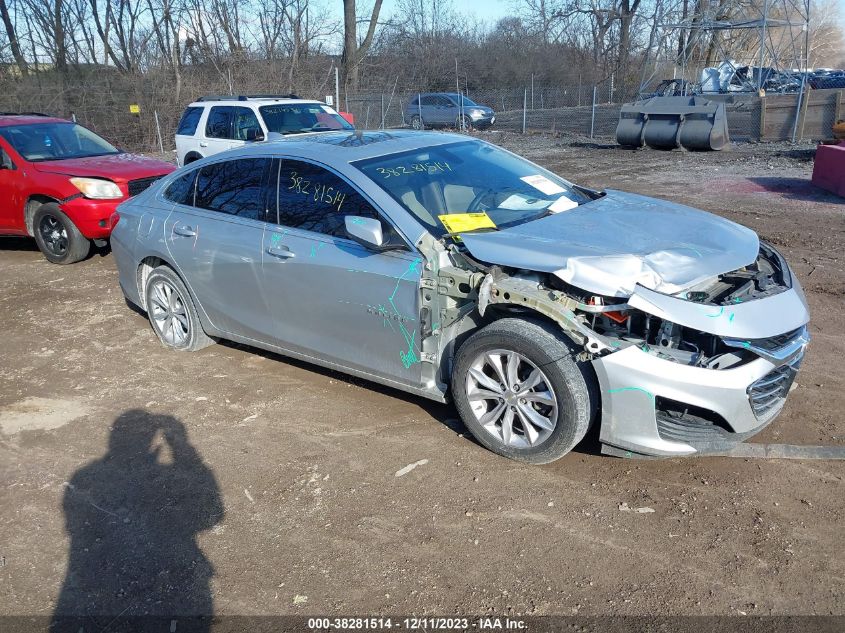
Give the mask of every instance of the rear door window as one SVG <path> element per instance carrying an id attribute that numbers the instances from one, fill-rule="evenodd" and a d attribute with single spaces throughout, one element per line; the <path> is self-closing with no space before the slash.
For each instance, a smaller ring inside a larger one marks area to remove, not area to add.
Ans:
<path id="1" fill-rule="evenodd" d="M 183 114 L 180 120 L 176 133 L 178 135 L 185 135 L 189 136 L 194 135 L 201 117 L 203 109 L 202 107 L 188 107 Z"/>
<path id="2" fill-rule="evenodd" d="M 209 138 L 216 138 L 227 139 L 231 138 L 232 119 L 234 108 L 230 106 L 215 106 L 211 108 L 206 124 L 205 135 Z"/>
<path id="3" fill-rule="evenodd" d="M 237 140 L 247 140 L 247 130 L 254 129 L 261 131 L 260 125 L 255 113 L 252 109 L 244 107 L 235 107 L 233 114 L 233 137 Z"/>
<path id="4" fill-rule="evenodd" d="M 197 178 L 195 206 L 204 209 L 256 220 L 264 221 L 268 198 L 267 176 L 271 158 L 245 158 L 214 163 L 201 168 Z"/>
<path id="5" fill-rule="evenodd" d="M 182 175 L 174 180 L 168 185 L 163 194 L 166 199 L 174 203 L 192 206 L 194 201 L 194 186 L 196 178 L 197 170 L 192 170 L 187 173 Z"/>

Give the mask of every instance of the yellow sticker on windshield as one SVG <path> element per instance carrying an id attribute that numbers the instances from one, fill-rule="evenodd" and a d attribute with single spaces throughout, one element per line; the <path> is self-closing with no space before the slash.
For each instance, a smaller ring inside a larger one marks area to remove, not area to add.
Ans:
<path id="1" fill-rule="evenodd" d="M 439 215 L 438 218 L 442 223 L 449 233 L 453 234 L 487 228 L 496 228 L 496 226 L 486 213 L 481 212 L 477 213 L 471 213 L 449 214 Z"/>

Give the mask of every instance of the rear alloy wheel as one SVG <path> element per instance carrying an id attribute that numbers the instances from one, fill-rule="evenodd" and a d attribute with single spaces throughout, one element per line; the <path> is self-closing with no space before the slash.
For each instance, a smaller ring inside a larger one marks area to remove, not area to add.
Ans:
<path id="1" fill-rule="evenodd" d="M 411 127 L 415 130 L 420 130 L 424 129 L 424 127 L 421 118 L 417 115 L 413 115 L 411 119 Z"/>
<path id="2" fill-rule="evenodd" d="M 89 240 L 82 235 L 67 215 L 62 212 L 57 203 L 47 203 L 38 208 L 33 217 L 33 232 L 37 245 L 48 261 L 58 264 L 70 264 L 84 259 L 89 253 L 91 244 Z"/>
<path id="3" fill-rule="evenodd" d="M 185 286 L 173 270 L 165 266 L 160 266 L 150 273 L 146 285 L 146 309 L 153 329 L 164 346 L 179 351 L 198 351 L 214 342 L 203 330 L 191 298 Z"/>
<path id="4" fill-rule="evenodd" d="M 451 379 L 452 396 L 461 418 L 478 442 L 494 452 L 516 460 L 536 464 L 548 463 L 562 457 L 583 439 L 593 419 L 598 402 L 594 377 L 588 363 L 578 362 L 561 332 L 544 323 L 519 318 L 506 318 L 494 322 L 473 334 L 458 350 Z"/>

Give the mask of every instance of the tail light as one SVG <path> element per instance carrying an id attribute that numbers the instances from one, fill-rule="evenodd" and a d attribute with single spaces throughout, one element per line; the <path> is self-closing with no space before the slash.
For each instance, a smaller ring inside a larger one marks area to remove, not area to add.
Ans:
<path id="1" fill-rule="evenodd" d="M 118 211 L 114 211 L 111 215 L 109 219 L 109 230 L 112 231 L 118 223 L 121 217 Z"/>

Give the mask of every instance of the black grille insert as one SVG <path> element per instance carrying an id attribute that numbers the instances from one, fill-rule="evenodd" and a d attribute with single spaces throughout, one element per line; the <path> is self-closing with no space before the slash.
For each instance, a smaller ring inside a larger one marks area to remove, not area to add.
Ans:
<path id="1" fill-rule="evenodd" d="M 803 335 L 805 331 L 805 327 L 803 326 L 795 330 L 779 335 L 763 339 L 749 339 L 750 345 L 767 351 L 775 351 L 786 346 L 799 336 Z"/>
<path id="2" fill-rule="evenodd" d="M 145 190 L 160 178 L 162 176 L 155 176 L 151 177 L 132 180 L 128 181 L 128 190 L 129 196 L 134 196 L 139 194 Z"/>
<path id="3" fill-rule="evenodd" d="M 800 356 L 788 364 L 777 368 L 751 384 L 748 389 L 748 395 L 753 412 L 758 419 L 765 418 L 770 412 L 779 407 L 787 396 L 796 376 L 802 357 Z"/>

